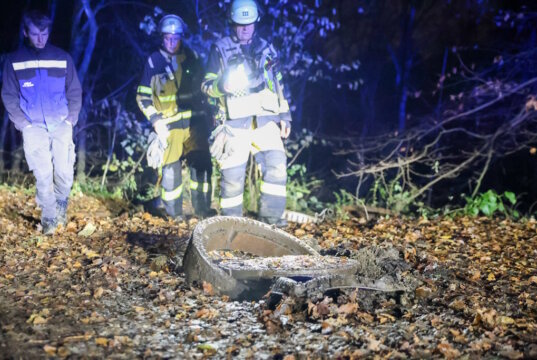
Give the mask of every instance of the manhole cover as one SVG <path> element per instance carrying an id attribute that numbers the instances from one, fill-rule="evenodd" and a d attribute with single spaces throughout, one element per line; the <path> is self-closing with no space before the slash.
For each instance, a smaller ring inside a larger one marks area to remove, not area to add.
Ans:
<path id="1" fill-rule="evenodd" d="M 234 299 L 258 299 L 266 293 L 277 278 L 303 276 L 312 278 L 336 275 L 343 279 L 348 278 L 350 285 L 359 265 L 355 260 L 340 257 L 322 256 L 308 245 L 288 233 L 252 219 L 234 217 L 215 217 L 200 222 L 195 228 L 183 261 L 186 278 L 189 283 L 206 281 L 212 284 L 215 290 Z"/>

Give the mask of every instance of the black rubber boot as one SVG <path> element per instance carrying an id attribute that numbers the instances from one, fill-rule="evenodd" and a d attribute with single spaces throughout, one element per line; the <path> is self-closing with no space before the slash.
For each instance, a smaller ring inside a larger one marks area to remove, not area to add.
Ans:
<path id="1" fill-rule="evenodd" d="M 259 217 L 259 221 L 265 222 L 266 223 L 270 225 L 273 225 L 279 228 L 284 228 L 288 226 L 288 224 L 287 220 L 283 218 L 269 217 Z"/>
<path id="2" fill-rule="evenodd" d="M 42 231 L 44 235 L 53 235 L 57 227 L 57 224 L 55 219 L 53 219 L 43 218 L 41 222 L 42 227 Z"/>
<path id="3" fill-rule="evenodd" d="M 215 216 L 217 215 L 217 211 L 215 209 L 209 208 L 210 209 L 196 210 L 194 215 L 201 219 L 203 219 Z"/>
<path id="4" fill-rule="evenodd" d="M 56 220 L 57 226 L 61 224 L 64 228 L 67 224 L 67 213 L 68 201 L 66 200 L 57 200 L 57 211 Z"/>
<path id="5" fill-rule="evenodd" d="M 167 219 L 168 215 L 165 210 L 162 202 L 160 198 L 161 197 L 157 197 L 147 201 L 143 204 L 144 208 L 144 210 L 153 216 L 158 217 L 163 219 Z"/>

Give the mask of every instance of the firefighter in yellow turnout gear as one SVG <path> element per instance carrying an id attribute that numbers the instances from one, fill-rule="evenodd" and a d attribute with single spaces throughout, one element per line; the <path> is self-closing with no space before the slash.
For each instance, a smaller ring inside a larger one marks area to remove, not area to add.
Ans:
<path id="1" fill-rule="evenodd" d="M 155 165 L 160 165 L 161 179 L 161 199 L 168 216 L 182 220 L 182 200 L 184 191 L 182 181 L 182 158 L 186 159 L 190 172 L 190 187 L 195 214 L 202 217 L 212 215 L 210 207 L 211 199 L 211 188 L 210 184 L 212 167 L 207 140 L 209 134 L 208 115 L 204 110 L 203 95 L 200 90 L 200 85 L 203 75 L 203 68 L 197 54 L 181 42 L 184 24 L 181 18 L 175 15 L 165 15 L 158 26 L 162 37 L 162 48 L 151 54 L 147 60 L 137 92 L 137 102 L 142 112 L 152 124 L 156 134 L 156 140 L 164 152 Z M 155 153 L 151 148 L 150 154 Z"/>
<path id="2" fill-rule="evenodd" d="M 273 46 L 263 39 L 255 35 L 255 24 L 259 19 L 259 10 L 254 0 L 234 0 L 231 5 L 230 18 L 232 25 L 231 34 L 217 41 L 211 48 L 207 65 L 207 71 L 201 89 L 219 105 L 218 124 L 212 135 L 213 142 L 210 153 L 218 160 L 222 176 L 221 187 L 221 211 L 223 215 L 242 216 L 243 206 L 243 195 L 246 165 L 250 153 L 254 153 L 256 162 L 261 166 L 262 178 L 259 217 L 262 221 L 284 227 L 286 223 L 282 217 L 286 202 L 286 158 L 282 138 L 289 137 L 291 117 L 287 100 L 284 96 L 281 81 L 281 73 L 277 70 L 278 56 Z"/>

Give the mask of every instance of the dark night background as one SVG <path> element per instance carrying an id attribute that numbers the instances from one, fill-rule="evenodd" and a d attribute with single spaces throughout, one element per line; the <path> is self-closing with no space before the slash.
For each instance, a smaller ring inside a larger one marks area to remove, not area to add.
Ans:
<path id="1" fill-rule="evenodd" d="M 402 198 L 409 199 L 399 210 L 414 206 L 441 206 L 461 200 L 460 194 L 474 195 L 492 188 L 500 194 L 508 190 L 517 194 L 521 210 L 534 212 L 537 198 L 536 122 L 532 100 L 536 89 L 531 80 L 537 76 L 536 45 L 537 5 L 530 1 L 445 0 L 440 1 L 384 0 L 374 2 L 352 0 L 270 1 L 260 1 L 264 12 L 257 31 L 273 41 L 280 50 L 285 81 L 290 91 L 293 108 L 293 137 L 288 144 L 292 156 L 297 155 L 295 164 L 303 164 L 308 173 L 324 180 L 329 186 L 320 190 L 319 196 L 329 200 L 334 191 L 345 189 L 371 203 L 389 207 Z M 199 1 L 42 0 L 1 3 L 0 55 L 14 50 L 21 41 L 20 22 L 23 9 L 30 7 L 49 9 L 54 19 L 50 42 L 69 51 L 76 62 L 84 88 L 84 109 L 76 132 L 78 152 L 77 179 L 102 177 L 103 164 L 112 160 L 125 167 L 106 182 L 112 187 L 122 183 L 132 164 L 127 158 L 137 160 L 145 143 L 147 125 L 135 102 L 135 91 L 145 57 L 160 43 L 156 32 L 149 34 L 141 28 L 157 22 L 161 15 L 154 7 L 180 15 L 188 26 L 187 43 L 205 57 L 212 41 L 226 30 L 225 9 L 229 2 Z M 24 169 L 19 135 L 3 115 L 0 133 L 2 155 L 0 171 L 4 176 Z M 407 159 L 411 166 L 401 165 Z"/>

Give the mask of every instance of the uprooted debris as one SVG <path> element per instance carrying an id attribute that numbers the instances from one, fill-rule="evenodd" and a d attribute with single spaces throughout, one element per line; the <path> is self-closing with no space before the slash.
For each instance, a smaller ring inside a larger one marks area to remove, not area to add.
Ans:
<path id="1" fill-rule="evenodd" d="M 410 267 L 401 257 L 398 251 L 392 247 L 385 249 L 374 246 L 368 246 L 356 251 L 347 251 L 343 253 L 358 261 L 359 266 L 357 272 L 351 280 L 336 275 L 313 278 L 288 278 L 284 277 L 277 279 L 272 287 L 264 306 L 264 310 L 274 311 L 274 316 L 264 320 L 270 322 L 272 326 L 279 323 L 283 326 L 288 321 L 287 314 L 301 314 L 306 318 L 321 311 L 321 315 L 327 310 L 330 303 L 338 303 L 346 304 L 351 300 L 351 304 L 337 311 L 354 311 L 360 310 L 374 313 L 385 303 L 393 302 L 394 306 L 404 307 L 409 304 L 408 297 L 412 297 L 415 289 L 419 283 L 408 271 Z M 290 312 L 282 317 L 282 307 L 284 313 Z"/>

